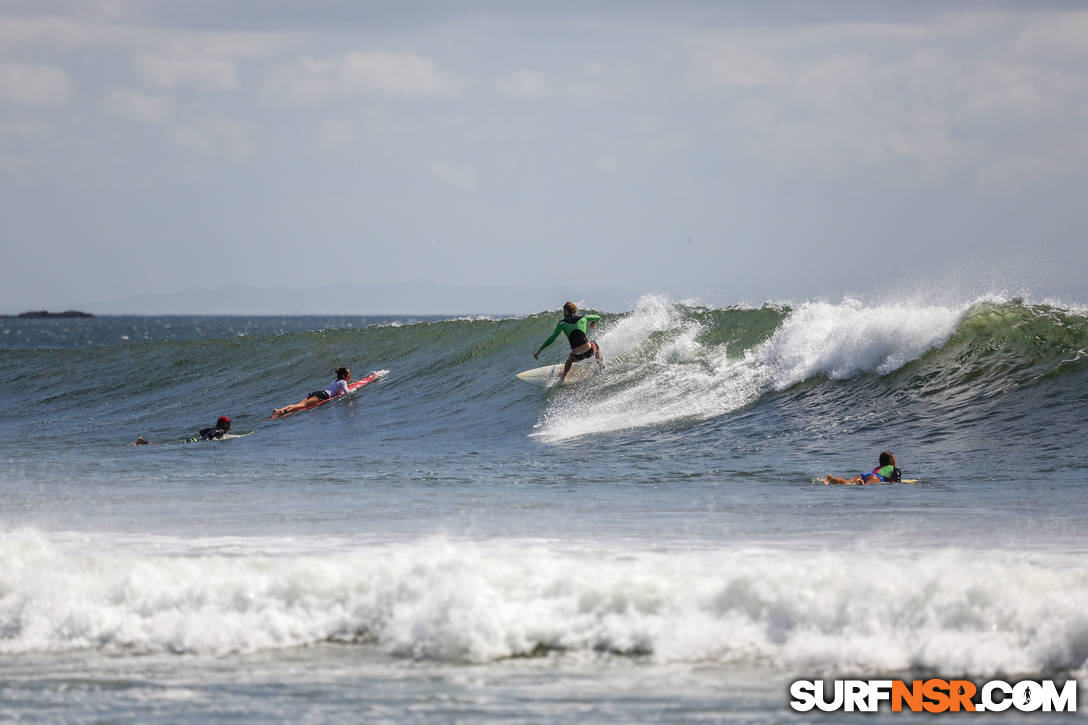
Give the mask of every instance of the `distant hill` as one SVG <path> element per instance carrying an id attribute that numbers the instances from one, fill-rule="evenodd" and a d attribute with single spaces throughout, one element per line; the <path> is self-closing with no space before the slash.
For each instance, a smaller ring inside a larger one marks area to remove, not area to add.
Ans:
<path id="1" fill-rule="evenodd" d="M 46 319 L 55 318 L 94 318 L 94 315 L 89 313 L 75 310 L 69 310 L 61 312 L 50 312 L 44 310 L 40 311 L 34 311 L 24 312 L 17 315 L 6 315 L 0 314 L 0 318 Z"/>

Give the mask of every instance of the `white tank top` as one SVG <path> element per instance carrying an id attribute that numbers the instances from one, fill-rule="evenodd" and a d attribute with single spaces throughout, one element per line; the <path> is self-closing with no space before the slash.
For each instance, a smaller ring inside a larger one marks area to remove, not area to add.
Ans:
<path id="1" fill-rule="evenodd" d="M 334 381 L 327 387 L 326 392 L 332 397 L 336 397 L 340 395 L 346 394 L 349 392 L 348 385 L 346 380 L 339 379 Z"/>

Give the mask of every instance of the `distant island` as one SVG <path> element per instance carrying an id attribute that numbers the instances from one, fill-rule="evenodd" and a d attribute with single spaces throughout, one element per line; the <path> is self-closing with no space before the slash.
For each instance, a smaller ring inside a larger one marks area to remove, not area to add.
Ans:
<path id="1" fill-rule="evenodd" d="M 75 310 L 71 310 L 60 312 L 50 312 L 42 310 L 43 311 L 32 311 L 21 313 L 17 315 L 6 315 L 0 314 L 0 318 L 46 319 L 57 318 L 94 318 L 93 314 Z"/>

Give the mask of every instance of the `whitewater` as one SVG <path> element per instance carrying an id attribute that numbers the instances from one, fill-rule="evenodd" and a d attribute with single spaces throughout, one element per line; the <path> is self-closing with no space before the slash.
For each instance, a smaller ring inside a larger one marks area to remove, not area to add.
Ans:
<path id="1" fill-rule="evenodd" d="M 1088 403 L 1088 313 L 1080 303 L 989 293 L 965 300 L 845 299 L 708 307 L 648 294 L 628 311 L 604 311 L 595 331 L 607 368 L 588 383 L 545 391 L 515 380 L 561 315 L 558 309 L 527 316 L 104 317 L 88 320 L 0 320 L 0 587 L 0 719 L 63 722 L 523 721 L 528 722 L 782 722 L 806 719 L 788 708 L 788 683 L 818 677 L 1088 678 L 1088 465 L 1082 448 Z M 339 365 L 391 373 L 350 397 L 277 422 L 270 411 L 328 383 Z M 870 471 L 887 448 L 914 484 L 858 487 L 818 486 L 821 477 Z M 181 442 L 225 414 L 242 438 L 212 443 Z M 555 344 L 541 362 L 560 361 L 565 353 Z M 1083 721 L 1078 715 L 1049 715 L 1047 721 Z M 156 445 L 131 446 L 140 434 Z"/>

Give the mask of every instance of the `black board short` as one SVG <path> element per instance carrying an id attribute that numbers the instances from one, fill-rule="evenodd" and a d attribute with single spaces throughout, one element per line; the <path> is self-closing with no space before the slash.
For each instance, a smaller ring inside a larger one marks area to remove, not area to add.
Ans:
<path id="1" fill-rule="evenodd" d="M 331 397 L 327 390 L 320 390 L 309 393 L 308 397 L 317 398 L 323 401 L 327 400 Z"/>

